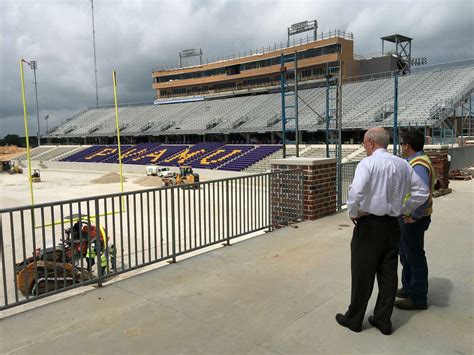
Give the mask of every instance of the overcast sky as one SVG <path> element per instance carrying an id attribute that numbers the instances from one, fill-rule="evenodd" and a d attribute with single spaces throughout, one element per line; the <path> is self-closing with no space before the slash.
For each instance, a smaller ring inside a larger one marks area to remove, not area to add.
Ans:
<path id="1" fill-rule="evenodd" d="M 355 53 L 363 55 L 381 52 L 381 36 L 397 33 L 413 37 L 412 56 L 426 56 L 431 64 L 474 57 L 474 2 L 470 0 L 381 1 L 289 0 L 280 1 L 208 0 L 94 0 L 99 97 L 99 104 L 113 104 L 112 69 L 118 71 L 118 97 L 120 103 L 153 101 L 154 97 L 151 75 L 152 67 L 178 64 L 178 51 L 189 48 L 202 48 L 206 57 L 225 56 L 286 40 L 286 28 L 297 21 L 317 19 L 320 33 L 337 28 L 354 33 Z M 49 127 L 95 104 L 95 91 L 90 0 L 0 0 L 0 138 L 9 133 L 24 135 L 19 66 L 20 58 L 38 61 L 37 79 L 41 132 L 45 129 L 44 116 L 49 115 Z M 32 70 L 25 65 L 25 82 L 31 136 L 36 134 L 36 111 Z"/>

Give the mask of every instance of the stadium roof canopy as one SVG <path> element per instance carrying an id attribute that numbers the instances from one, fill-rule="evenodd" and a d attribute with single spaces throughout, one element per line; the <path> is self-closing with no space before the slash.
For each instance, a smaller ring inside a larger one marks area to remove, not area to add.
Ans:
<path id="1" fill-rule="evenodd" d="M 403 41 L 409 41 L 413 40 L 412 38 L 398 34 L 393 34 L 395 35 L 384 36 L 386 37 L 381 37 L 382 40 L 388 41 L 394 43 L 396 43 L 396 39 L 398 39 L 398 42 Z"/>

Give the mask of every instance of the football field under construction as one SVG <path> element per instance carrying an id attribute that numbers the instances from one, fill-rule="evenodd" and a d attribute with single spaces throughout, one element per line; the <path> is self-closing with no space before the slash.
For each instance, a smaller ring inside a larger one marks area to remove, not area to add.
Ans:
<path id="1" fill-rule="evenodd" d="M 175 262 L 176 258 L 198 252 L 202 249 L 230 243 L 231 239 L 252 236 L 270 230 L 275 222 L 271 220 L 271 199 L 279 189 L 287 201 L 285 212 L 288 220 L 298 220 L 302 211 L 302 178 L 300 172 L 277 172 L 252 175 L 236 174 L 225 176 L 219 172 L 207 171 L 198 183 L 176 186 L 164 186 L 160 177 L 146 176 L 144 171 L 123 173 L 123 192 L 121 191 L 120 176 L 117 172 L 87 171 L 70 165 L 67 169 L 49 168 L 41 163 L 41 182 L 32 183 L 35 205 L 30 204 L 28 174 L 0 174 L 2 200 L 0 205 L 1 225 L 1 245 L 0 284 L 4 288 L 0 298 L 0 308 L 7 308 L 49 295 L 89 284 L 100 284 L 113 276 L 162 262 Z"/>

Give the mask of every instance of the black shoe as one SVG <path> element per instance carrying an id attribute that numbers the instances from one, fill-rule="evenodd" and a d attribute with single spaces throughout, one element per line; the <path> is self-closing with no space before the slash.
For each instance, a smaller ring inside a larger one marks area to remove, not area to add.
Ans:
<path id="1" fill-rule="evenodd" d="M 416 304 L 409 298 L 402 300 L 395 301 L 395 307 L 402 310 L 425 310 L 428 308 L 426 304 L 421 304 L 423 305 L 417 304 Z"/>
<path id="2" fill-rule="evenodd" d="M 386 335 L 390 335 L 392 333 L 392 329 L 391 328 L 383 327 L 375 320 L 373 316 L 369 316 L 368 320 L 371 325 L 379 330 L 382 334 Z"/>
<path id="3" fill-rule="evenodd" d="M 355 332 L 359 332 L 361 331 L 361 327 L 355 327 L 349 324 L 349 323 L 344 315 L 340 313 L 338 313 L 335 317 L 336 321 L 342 326 L 347 328 Z"/>
<path id="4" fill-rule="evenodd" d="M 401 298 L 405 299 L 408 298 L 408 294 L 401 288 L 397 290 L 396 295 L 397 298 Z"/>

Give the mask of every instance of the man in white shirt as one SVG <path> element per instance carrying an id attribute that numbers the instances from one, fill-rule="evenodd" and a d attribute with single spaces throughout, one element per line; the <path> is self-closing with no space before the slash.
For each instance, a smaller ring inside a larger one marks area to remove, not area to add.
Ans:
<path id="1" fill-rule="evenodd" d="M 360 333 L 368 302 L 372 293 L 375 276 L 377 276 L 379 292 L 373 316 L 369 316 L 369 322 L 387 336 L 392 332 L 391 318 L 397 290 L 397 279 L 398 251 L 400 236 L 400 229 L 397 217 L 403 214 L 405 210 L 412 210 L 424 203 L 429 198 L 429 189 L 412 169 L 408 162 L 387 152 L 387 147 L 389 143 L 389 133 L 379 126 L 371 129 L 365 134 L 363 143 L 368 156 L 358 164 L 350 190 L 347 205 L 349 216 L 355 225 L 351 243 L 351 301 L 348 310 L 345 314 L 337 313 L 336 318 L 338 324 Z M 409 200 L 404 203 L 404 199 L 408 192 L 411 196 Z"/>

